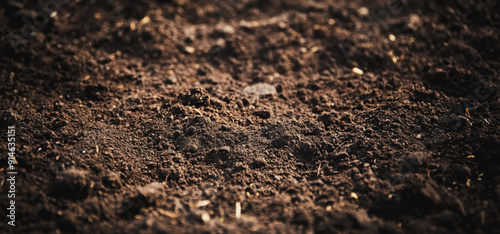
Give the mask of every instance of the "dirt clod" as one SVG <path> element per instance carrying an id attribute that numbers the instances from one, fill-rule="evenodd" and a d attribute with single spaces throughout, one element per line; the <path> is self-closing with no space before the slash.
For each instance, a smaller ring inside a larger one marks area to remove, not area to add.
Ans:
<path id="1" fill-rule="evenodd" d="M 67 198 L 78 199 L 87 197 L 90 193 L 95 183 L 89 179 L 88 171 L 72 168 L 64 171 L 58 174 L 56 180 L 55 187 L 53 191 L 54 196 L 61 196 Z"/>

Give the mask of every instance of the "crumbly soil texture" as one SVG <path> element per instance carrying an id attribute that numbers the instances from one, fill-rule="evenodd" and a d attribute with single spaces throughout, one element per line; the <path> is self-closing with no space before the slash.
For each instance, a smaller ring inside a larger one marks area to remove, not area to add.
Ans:
<path id="1" fill-rule="evenodd" d="M 445 0 L 435 1 L 396 0 L 310 0 L 214 0 L 63 1 L 7 0 L 0 3 L 0 99 L 1 152 L 0 233 L 27 233 L 334 233 L 500 233 L 500 78 L 500 1 Z M 15 160 L 8 158 L 8 126 L 15 126 Z M 12 185 L 8 171 L 15 171 L 15 199 L 8 198 Z M 9 225 L 11 209 L 11 201 L 15 201 L 15 227 Z M 14 170 L 8 169 L 9 161 L 15 161 Z"/>

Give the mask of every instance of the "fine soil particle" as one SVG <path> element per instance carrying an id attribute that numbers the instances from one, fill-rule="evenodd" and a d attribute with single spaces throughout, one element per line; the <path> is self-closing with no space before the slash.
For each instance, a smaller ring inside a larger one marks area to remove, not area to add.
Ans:
<path id="1" fill-rule="evenodd" d="M 311 233 L 500 233 L 500 94 L 500 18 L 498 1 L 419 1 L 395 0 L 365 1 L 229 0 L 207 1 L 182 0 L 96 1 L 8 1 L 0 2 L 0 110 L 2 179 L 0 194 L 0 232 L 166 233 Z M 7 210 L 9 206 L 7 174 L 7 126 L 16 126 L 16 228 L 8 225 Z"/>

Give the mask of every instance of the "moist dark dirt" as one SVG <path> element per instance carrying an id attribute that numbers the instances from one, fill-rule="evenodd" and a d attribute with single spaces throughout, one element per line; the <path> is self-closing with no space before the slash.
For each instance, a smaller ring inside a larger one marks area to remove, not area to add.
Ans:
<path id="1" fill-rule="evenodd" d="M 1 232 L 126 233 L 178 232 L 197 233 L 339 233 L 500 233 L 500 124 L 499 80 L 500 58 L 500 5 L 496 0 L 390 1 L 271 1 L 251 0 L 229 1 L 152 0 L 128 1 L 56 1 L 55 13 L 48 19 L 40 0 L 20 2 L 2 0 L 0 19 L 0 82 L 2 143 Z M 16 127 L 16 228 L 7 225 L 7 128 L 10 124 Z"/>

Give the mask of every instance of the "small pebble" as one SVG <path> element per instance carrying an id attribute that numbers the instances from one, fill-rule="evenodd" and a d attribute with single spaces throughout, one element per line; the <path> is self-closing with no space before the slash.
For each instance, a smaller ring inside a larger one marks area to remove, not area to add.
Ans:
<path id="1" fill-rule="evenodd" d="M 173 84 L 177 83 L 177 79 L 175 75 L 171 75 L 167 76 L 167 77 L 164 82 L 167 84 Z"/>
<path id="2" fill-rule="evenodd" d="M 191 46 L 187 46 L 184 48 L 187 53 L 192 54 L 195 52 L 195 48 Z"/>
<path id="3" fill-rule="evenodd" d="M 203 212 L 201 216 L 201 219 L 204 220 L 202 221 L 206 223 L 210 221 L 210 216 L 207 212 Z"/>
<path id="4" fill-rule="evenodd" d="M 143 25 L 147 24 L 151 21 L 150 20 L 149 16 L 146 16 L 140 20 L 140 24 Z"/>
<path id="5" fill-rule="evenodd" d="M 276 88 L 273 86 L 269 84 L 265 83 L 258 83 L 244 88 L 243 93 L 246 95 L 251 96 L 268 95 L 272 95 L 276 94 Z"/>
<path id="6" fill-rule="evenodd" d="M 357 74 L 362 75 L 364 74 L 363 70 L 360 69 L 356 67 L 355 66 L 352 70 L 353 72 Z"/>
<path id="7" fill-rule="evenodd" d="M 231 25 L 225 24 L 218 24 L 216 27 L 216 29 L 225 33 L 226 34 L 233 34 L 235 33 L 235 29 Z"/>
<path id="8" fill-rule="evenodd" d="M 219 38 L 219 40 L 218 38 L 215 44 L 220 47 L 223 48 L 224 48 L 226 44 L 224 39 L 223 38 Z"/>
<path id="9" fill-rule="evenodd" d="M 391 33 L 388 37 L 390 41 L 396 41 L 396 37 L 392 34 Z"/>
<path id="10" fill-rule="evenodd" d="M 365 7 L 361 7 L 358 11 L 359 14 L 363 16 L 368 15 L 369 13 L 369 9 Z"/>
<path id="11" fill-rule="evenodd" d="M 230 151 L 230 147 L 228 146 L 224 146 L 220 148 L 219 147 L 219 151 L 223 153 L 229 153 Z"/>

